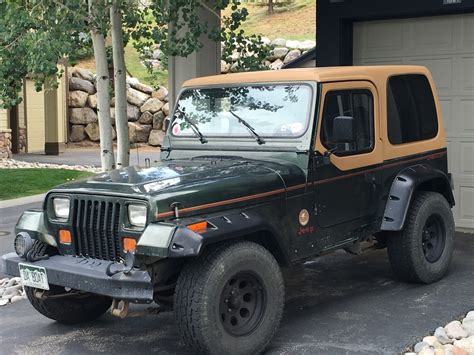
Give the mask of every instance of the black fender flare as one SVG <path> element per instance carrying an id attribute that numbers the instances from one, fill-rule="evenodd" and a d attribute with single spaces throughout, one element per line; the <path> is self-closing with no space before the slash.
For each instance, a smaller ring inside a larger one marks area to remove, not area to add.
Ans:
<path id="1" fill-rule="evenodd" d="M 244 212 L 234 211 L 212 217 L 202 218 L 208 221 L 210 228 L 203 233 L 198 233 L 193 231 L 186 227 L 187 224 L 185 220 L 178 226 L 172 238 L 169 248 L 168 257 L 173 258 L 178 258 L 199 256 L 205 247 L 220 242 L 238 239 L 244 237 L 260 233 L 273 236 L 271 242 L 276 250 L 270 250 L 275 256 L 275 252 L 281 255 L 276 255 L 280 262 L 287 263 L 288 258 L 284 251 L 284 247 L 281 243 L 274 228 L 263 218 L 254 212 L 242 211 Z"/>
<path id="2" fill-rule="evenodd" d="M 414 192 L 419 188 L 423 186 L 429 190 L 438 192 L 444 195 L 450 205 L 454 207 L 455 201 L 452 189 L 452 184 L 451 175 L 443 172 L 430 165 L 420 164 L 405 169 L 398 174 L 393 180 L 390 191 L 388 195 L 381 227 L 381 231 L 399 231 L 403 229 L 406 217 Z"/>

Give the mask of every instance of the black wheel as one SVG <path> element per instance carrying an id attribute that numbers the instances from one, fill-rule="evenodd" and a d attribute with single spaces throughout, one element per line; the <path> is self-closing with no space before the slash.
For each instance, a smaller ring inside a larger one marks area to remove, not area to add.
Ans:
<path id="1" fill-rule="evenodd" d="M 177 283 L 174 299 L 175 311 L 180 332 L 185 343 L 195 351 L 212 354 L 254 354 L 262 352 L 270 341 L 278 327 L 282 315 L 284 302 L 284 287 L 279 265 L 269 251 L 257 244 L 249 242 L 239 242 L 219 246 L 211 250 L 192 262 L 184 266 Z"/>
<path id="2" fill-rule="evenodd" d="M 441 194 L 433 192 L 421 192 L 414 197 L 407 215 L 403 231 L 391 235 L 387 240 L 389 257 L 392 269 L 397 277 L 407 281 L 425 283 L 432 283 L 442 278 L 448 270 L 451 261 L 454 245 L 454 236 L 455 230 L 453 217 L 450 205 Z"/>
<path id="3" fill-rule="evenodd" d="M 42 292 L 42 290 L 38 290 L 30 287 L 25 287 L 25 292 L 32 306 L 41 314 L 60 323 L 71 325 L 91 321 L 96 319 L 105 313 L 111 306 L 111 299 L 106 297 L 90 294 L 86 294 L 72 295 L 68 297 L 57 297 L 68 293 L 65 288 L 53 285 L 50 285 L 50 290 L 44 292 L 47 297 L 41 298 L 36 297 L 37 291 Z M 36 256 L 43 256 L 49 251 L 50 254 L 55 252 L 52 248 L 41 242 L 36 241 L 32 248 Z"/>

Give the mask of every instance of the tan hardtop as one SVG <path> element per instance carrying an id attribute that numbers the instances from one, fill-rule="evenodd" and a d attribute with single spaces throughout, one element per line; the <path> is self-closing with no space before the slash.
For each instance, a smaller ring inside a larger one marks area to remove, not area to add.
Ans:
<path id="1" fill-rule="evenodd" d="M 182 87 L 195 87 L 221 85 L 227 85 L 251 83 L 304 81 L 331 82 L 361 80 L 370 81 L 377 84 L 385 83 L 388 77 L 399 74 L 420 73 L 430 77 L 429 71 L 423 66 L 393 65 L 389 66 L 350 66 L 334 67 L 286 69 L 274 71 L 273 70 L 265 71 L 240 73 L 202 77 L 189 80 L 184 83 Z"/>

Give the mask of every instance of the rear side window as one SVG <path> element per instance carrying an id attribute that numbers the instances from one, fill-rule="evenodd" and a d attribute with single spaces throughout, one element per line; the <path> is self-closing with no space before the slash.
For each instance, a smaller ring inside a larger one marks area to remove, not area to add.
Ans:
<path id="1" fill-rule="evenodd" d="M 390 143 L 395 144 L 401 144 L 425 140 L 433 138 L 438 134 L 438 123 L 435 103 L 430 85 L 428 79 L 423 75 L 415 75 L 409 75 L 395 76 L 390 78 L 388 84 L 388 105 L 387 109 L 388 129 L 388 135 Z"/>

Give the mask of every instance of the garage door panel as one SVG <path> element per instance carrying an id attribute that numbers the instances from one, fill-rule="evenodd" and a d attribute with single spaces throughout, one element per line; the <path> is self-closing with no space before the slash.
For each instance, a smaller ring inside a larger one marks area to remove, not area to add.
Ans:
<path id="1" fill-rule="evenodd" d="M 449 169 L 453 176 L 455 187 L 454 192 L 457 204 L 453 211 L 457 227 L 474 229 L 474 14 L 463 14 L 428 18 L 404 19 L 359 23 L 354 24 L 354 65 L 401 64 L 423 65 L 429 68 L 436 82 L 442 111 L 447 140 Z M 381 43 L 383 36 L 387 42 L 392 40 L 391 45 Z M 370 40 L 376 40 L 372 45 Z"/>
<path id="2" fill-rule="evenodd" d="M 460 172 L 463 178 L 474 178 L 474 142 L 460 142 Z"/>
<path id="3" fill-rule="evenodd" d="M 474 98 L 470 99 L 464 99 L 460 100 L 460 114 L 459 116 L 461 123 L 459 132 L 461 137 L 474 137 Z"/>
<path id="4" fill-rule="evenodd" d="M 443 120 L 446 136 L 450 136 L 453 132 L 453 128 L 452 116 L 453 118 L 452 111 L 453 104 L 452 102 L 452 98 L 448 97 L 447 98 L 443 97 L 440 97 L 439 100 L 441 105 Z"/>
<path id="5" fill-rule="evenodd" d="M 395 23 L 387 26 L 382 22 L 374 22 L 368 24 L 366 29 L 367 35 L 366 45 L 369 52 L 376 52 L 380 50 L 393 51 L 402 49 L 403 43 L 403 29 L 400 25 Z"/>
<path id="6" fill-rule="evenodd" d="M 461 58 L 462 74 L 462 90 L 465 92 L 470 92 L 474 94 L 474 56 L 470 56 L 468 57 L 463 57 Z"/>
<path id="7" fill-rule="evenodd" d="M 427 67 L 431 71 L 436 82 L 437 88 L 439 95 L 450 93 L 453 87 L 453 58 L 444 58 L 434 59 L 431 57 L 420 57 L 418 58 L 414 58 L 407 60 L 407 64 L 414 65 L 422 65 Z"/>
<path id="8" fill-rule="evenodd" d="M 403 63 L 403 59 L 401 58 L 385 58 L 383 59 L 379 58 L 377 59 L 367 59 L 362 62 L 364 63 L 359 63 L 359 65 L 377 65 L 398 64 Z"/>
<path id="9" fill-rule="evenodd" d="M 474 187 L 465 185 L 460 187 L 460 196 L 458 201 L 459 205 L 459 217 L 460 225 L 465 228 L 474 228 Z"/>
<path id="10" fill-rule="evenodd" d="M 474 17 L 464 17 L 462 20 L 462 41 L 461 41 L 463 48 L 469 48 L 473 46 L 474 46 Z"/>
<path id="11" fill-rule="evenodd" d="M 432 52 L 438 49 L 453 51 L 455 45 L 454 36 L 454 23 L 451 19 L 445 18 L 428 18 L 421 21 L 414 22 L 410 20 L 406 20 L 407 24 L 411 24 L 413 42 L 416 47 L 416 52 L 424 51 L 427 52 Z"/>

